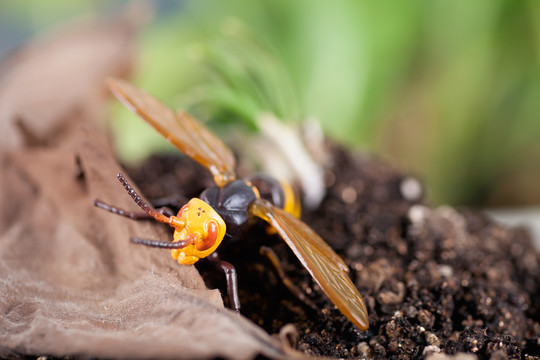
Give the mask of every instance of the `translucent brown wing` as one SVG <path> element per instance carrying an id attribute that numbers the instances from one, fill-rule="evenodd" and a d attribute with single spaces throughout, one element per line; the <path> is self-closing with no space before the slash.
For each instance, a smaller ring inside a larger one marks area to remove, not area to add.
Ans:
<path id="1" fill-rule="evenodd" d="M 217 185 L 221 187 L 235 179 L 235 159 L 230 149 L 217 137 L 208 130 L 204 125 L 187 113 L 183 111 L 174 112 L 173 110 L 142 90 L 121 79 L 109 78 L 107 84 L 112 92 L 126 107 L 146 121 L 170 142 L 187 155 L 208 169 L 212 174 Z"/>
<path id="2" fill-rule="evenodd" d="M 362 297 L 348 276 L 348 268 L 341 258 L 312 229 L 300 220 L 264 200 L 258 199 L 250 207 L 250 213 L 268 222 L 281 236 L 330 299 L 347 318 L 362 330 L 366 330 L 369 326 L 367 310 Z"/>

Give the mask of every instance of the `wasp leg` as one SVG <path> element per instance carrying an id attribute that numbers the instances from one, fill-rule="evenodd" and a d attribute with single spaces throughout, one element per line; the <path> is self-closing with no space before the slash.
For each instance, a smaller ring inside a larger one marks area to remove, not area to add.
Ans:
<path id="1" fill-rule="evenodd" d="M 317 307 L 313 301 L 309 299 L 305 293 L 293 283 L 291 279 L 287 276 L 276 253 L 270 247 L 264 246 L 260 246 L 260 253 L 269 259 L 270 262 L 277 275 L 281 281 L 296 298 L 315 311 L 319 311 Z"/>
<path id="2" fill-rule="evenodd" d="M 229 299 L 229 306 L 238 313 L 240 313 L 240 302 L 238 294 L 238 290 L 237 273 L 235 267 L 230 263 L 226 261 L 221 260 L 215 252 L 208 256 L 209 261 L 215 266 L 219 269 L 224 272 L 226 278 L 227 286 L 227 291 Z"/>
<path id="3" fill-rule="evenodd" d="M 138 220 L 153 219 L 153 217 L 147 213 L 141 212 L 127 211 L 108 204 L 103 202 L 98 199 L 94 199 L 93 205 L 97 207 L 118 215 L 124 216 L 134 220 Z M 171 209 L 164 207 L 155 210 L 162 214 L 170 217 L 175 215 Z"/>

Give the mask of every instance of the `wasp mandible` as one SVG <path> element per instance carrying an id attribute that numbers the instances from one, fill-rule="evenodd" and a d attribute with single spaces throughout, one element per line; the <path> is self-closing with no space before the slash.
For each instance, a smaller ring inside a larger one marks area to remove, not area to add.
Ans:
<path id="1" fill-rule="evenodd" d="M 144 120 L 181 151 L 210 171 L 216 185 L 204 190 L 199 197 L 191 199 L 175 214 L 165 210 L 159 211 L 151 208 L 132 188 L 122 175 L 118 173 L 118 179 L 144 213 L 140 214 L 125 211 L 96 200 L 95 205 L 108 211 L 132 218 L 151 218 L 171 226 L 174 230 L 173 242 L 164 242 L 132 237 L 132 242 L 149 246 L 170 249 L 173 259 L 184 265 L 190 265 L 206 257 L 218 265 L 226 275 L 228 296 L 232 307 L 239 312 L 239 305 L 236 270 L 233 265 L 218 258 L 216 251 L 224 239 L 226 243 L 241 239 L 256 221 L 262 219 L 280 235 L 329 298 L 346 317 L 361 330 L 366 330 L 369 325 L 366 306 L 362 297 L 348 276 L 349 269 L 343 260 L 307 225 L 299 219 L 300 203 L 290 185 L 261 174 L 238 180 L 235 173 L 235 159 L 231 150 L 199 121 L 184 111 L 174 111 L 147 93 L 120 79 L 111 78 L 106 81 L 110 90 L 125 106 Z"/>

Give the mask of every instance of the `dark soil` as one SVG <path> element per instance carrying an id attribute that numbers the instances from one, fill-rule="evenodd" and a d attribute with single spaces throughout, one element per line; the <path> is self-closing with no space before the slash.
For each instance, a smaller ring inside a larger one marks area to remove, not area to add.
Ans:
<path id="1" fill-rule="evenodd" d="M 361 356 L 378 359 L 420 359 L 430 352 L 453 354 L 460 352 L 474 353 L 481 359 L 540 359 L 540 257 L 525 229 L 509 229 L 495 223 L 479 212 L 446 208 L 437 209 L 427 206 L 421 194 L 404 190 L 404 184 L 420 184 L 376 159 L 333 147 L 334 164 L 326 173 L 327 194 L 317 211 L 304 211 L 302 218 L 332 246 L 351 268 L 351 276 L 366 300 L 370 318 L 370 329 L 364 333 L 357 329 L 341 315 L 319 289 L 288 248 L 278 237 L 267 235 L 263 229 L 255 229 L 245 242 L 235 243 L 233 249 L 221 254 L 224 259 L 234 264 L 238 270 L 242 313 L 271 333 L 277 333 L 286 324 L 293 323 L 299 331 L 298 349 L 309 354 L 348 358 Z M 180 193 L 191 199 L 213 183 L 207 171 L 184 156 L 153 156 L 144 165 L 129 172 L 146 197 L 152 199 Z M 287 273 L 318 307 L 320 311 L 314 311 L 295 298 L 281 283 L 266 260 L 258 254 L 257 247 L 261 244 L 269 244 L 279 256 Z M 224 276 L 204 260 L 197 265 L 209 287 L 218 287 L 225 293 Z"/>

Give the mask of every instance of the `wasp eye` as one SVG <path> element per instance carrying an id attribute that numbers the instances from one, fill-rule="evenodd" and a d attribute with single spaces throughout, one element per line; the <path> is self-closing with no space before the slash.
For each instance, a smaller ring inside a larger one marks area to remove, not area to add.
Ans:
<path id="1" fill-rule="evenodd" d="M 205 225 L 207 233 L 206 237 L 200 239 L 196 244 L 196 248 L 200 251 L 204 251 L 209 249 L 216 243 L 219 231 L 219 227 L 215 220 L 209 220 Z"/>

